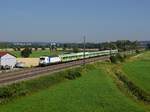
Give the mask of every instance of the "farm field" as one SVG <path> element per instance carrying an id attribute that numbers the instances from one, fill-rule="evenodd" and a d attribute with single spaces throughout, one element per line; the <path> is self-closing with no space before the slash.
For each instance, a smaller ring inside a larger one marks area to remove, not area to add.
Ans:
<path id="1" fill-rule="evenodd" d="M 86 72 L 79 78 L 75 80 L 67 80 L 63 82 L 53 86 L 47 89 L 39 91 L 39 92 L 31 94 L 31 95 L 19 98 L 16 99 L 11 102 L 8 103 L 0 106 L 0 112 L 115 112 L 146 112 L 143 107 L 136 103 L 132 100 L 124 95 L 116 86 L 112 78 L 103 71 L 99 66 L 99 68 L 95 68 Z"/>
<path id="2" fill-rule="evenodd" d="M 31 53 L 30 58 L 37 58 L 44 55 L 46 56 L 53 55 L 57 55 L 62 53 L 62 51 L 57 51 L 43 50 L 40 50 L 36 51 L 32 51 L 32 55 Z M 12 51 L 9 53 L 11 53 L 17 57 L 19 58 L 20 56 L 21 58 L 20 51 Z"/>
<path id="3" fill-rule="evenodd" d="M 23 62 L 25 65 L 25 67 L 34 67 L 39 65 L 39 58 L 17 58 L 17 62 Z"/>
<path id="4" fill-rule="evenodd" d="M 147 53 L 142 54 L 138 57 L 137 58 L 136 60 L 132 61 L 130 61 L 124 64 L 123 67 L 123 71 L 125 72 L 129 79 L 130 79 L 138 86 L 146 91 L 150 93 L 150 84 L 149 86 L 150 82 L 150 52 L 145 52 Z"/>

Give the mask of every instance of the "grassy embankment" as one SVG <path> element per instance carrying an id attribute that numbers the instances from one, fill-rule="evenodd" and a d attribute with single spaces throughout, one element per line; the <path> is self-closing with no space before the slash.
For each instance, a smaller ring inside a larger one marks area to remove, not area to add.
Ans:
<path id="1" fill-rule="evenodd" d="M 132 99 L 135 99 L 139 101 L 145 105 L 149 110 L 150 112 L 150 95 L 149 86 L 150 78 L 149 76 L 150 72 L 149 67 L 150 61 L 149 63 L 150 57 L 149 58 L 150 52 L 144 52 L 144 53 L 137 55 L 128 59 L 124 62 L 119 64 L 115 64 L 112 66 L 112 70 L 119 81 L 117 82 L 120 89 L 122 91 L 127 94 L 127 95 L 132 97 Z"/>
<path id="2" fill-rule="evenodd" d="M 115 112 L 147 112 L 143 106 L 135 102 L 121 92 L 116 85 L 113 80 L 109 73 L 109 72 L 104 71 L 106 70 L 105 68 L 109 69 L 110 64 L 106 63 L 102 63 L 104 64 L 98 64 L 94 66 L 88 66 L 86 70 L 82 71 L 82 77 L 79 78 L 75 80 L 64 80 L 63 82 L 53 85 L 55 86 L 50 86 L 45 89 L 39 91 L 35 93 L 30 94 L 24 97 L 18 98 L 12 101 L 0 106 L 0 112 Z M 33 85 L 36 86 L 36 84 Z"/>
<path id="3" fill-rule="evenodd" d="M 146 91 L 150 93 L 150 52 L 145 52 L 147 53 L 142 54 L 137 57 L 134 58 L 132 62 L 132 60 L 125 63 L 122 68 L 123 68 L 123 70 L 128 77 L 130 79 L 138 86 Z"/>

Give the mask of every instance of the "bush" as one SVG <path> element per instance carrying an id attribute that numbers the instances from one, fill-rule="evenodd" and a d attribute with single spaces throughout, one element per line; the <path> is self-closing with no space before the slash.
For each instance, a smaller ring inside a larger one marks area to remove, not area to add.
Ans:
<path id="1" fill-rule="evenodd" d="M 118 61 L 116 56 L 110 56 L 110 58 L 111 62 L 116 64 Z"/>
<path id="2" fill-rule="evenodd" d="M 115 73 L 119 80 L 123 82 L 132 93 L 132 94 L 138 98 L 138 99 L 148 103 L 150 103 L 150 94 L 147 93 L 143 90 L 137 86 L 124 75 L 123 76 L 121 72 L 117 72 Z"/>
<path id="3" fill-rule="evenodd" d="M 137 55 L 138 54 L 141 52 L 138 50 L 135 51 Z"/>
<path id="4" fill-rule="evenodd" d="M 73 80 L 77 78 L 77 77 L 81 77 L 81 73 L 79 71 L 75 70 L 71 71 L 68 71 L 66 78 L 70 80 Z"/>
<path id="5" fill-rule="evenodd" d="M 111 62 L 116 64 L 116 63 L 120 62 L 124 62 L 126 60 L 124 59 L 128 57 L 125 55 L 118 54 L 114 56 L 110 56 L 110 58 Z"/>
<path id="6" fill-rule="evenodd" d="M 31 80 L 23 82 L 21 82 L 9 85 L 2 87 L 0 87 L 0 103 L 4 103 L 8 101 L 13 98 L 20 96 L 24 96 L 32 92 L 34 92 L 44 88 L 46 88 L 63 80 L 64 79 L 65 79 L 66 72 L 65 74 L 65 72 L 61 72 L 59 73 L 55 73 L 53 76 L 49 75 L 51 76 L 46 76 Z"/>
<path id="7" fill-rule="evenodd" d="M 128 55 L 124 54 L 124 59 L 128 58 Z"/>
<path id="8" fill-rule="evenodd" d="M 82 67 L 70 70 L 63 71 L 56 73 L 55 73 L 52 75 L 50 75 L 42 77 L 27 81 L 23 82 L 21 82 L 5 86 L 1 87 L 0 88 L 0 103 L 5 103 L 12 99 L 13 98 L 20 96 L 24 96 L 30 93 L 35 92 L 42 89 L 50 87 L 50 86 L 60 82 L 64 80 L 66 78 L 71 80 L 75 79 L 79 77 L 81 77 L 81 73 L 79 72 L 83 69 L 81 68 Z"/>
<path id="9" fill-rule="evenodd" d="M 28 92 L 27 88 L 26 87 L 23 83 L 16 83 L 18 84 L 13 84 L 5 87 L 1 87 L 0 90 L 0 98 L 1 100 L 8 99 L 13 97 L 22 96 L 26 95 Z"/>
<path id="10" fill-rule="evenodd" d="M 125 57 L 119 54 L 116 55 L 118 56 L 116 56 L 118 61 L 123 62 L 125 61 Z"/>

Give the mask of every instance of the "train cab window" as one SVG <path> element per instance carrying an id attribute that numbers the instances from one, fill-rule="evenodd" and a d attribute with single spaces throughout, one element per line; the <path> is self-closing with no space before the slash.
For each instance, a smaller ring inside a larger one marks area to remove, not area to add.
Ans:
<path id="1" fill-rule="evenodd" d="M 45 60 L 45 58 L 40 58 L 40 60 Z"/>

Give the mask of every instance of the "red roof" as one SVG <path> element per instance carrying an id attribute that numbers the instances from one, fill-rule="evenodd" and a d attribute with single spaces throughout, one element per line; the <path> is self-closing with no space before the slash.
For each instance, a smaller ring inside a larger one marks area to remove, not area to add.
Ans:
<path id="1" fill-rule="evenodd" d="M 7 52 L 0 52 L 0 57 L 4 56 L 5 55 L 9 53 Z"/>

